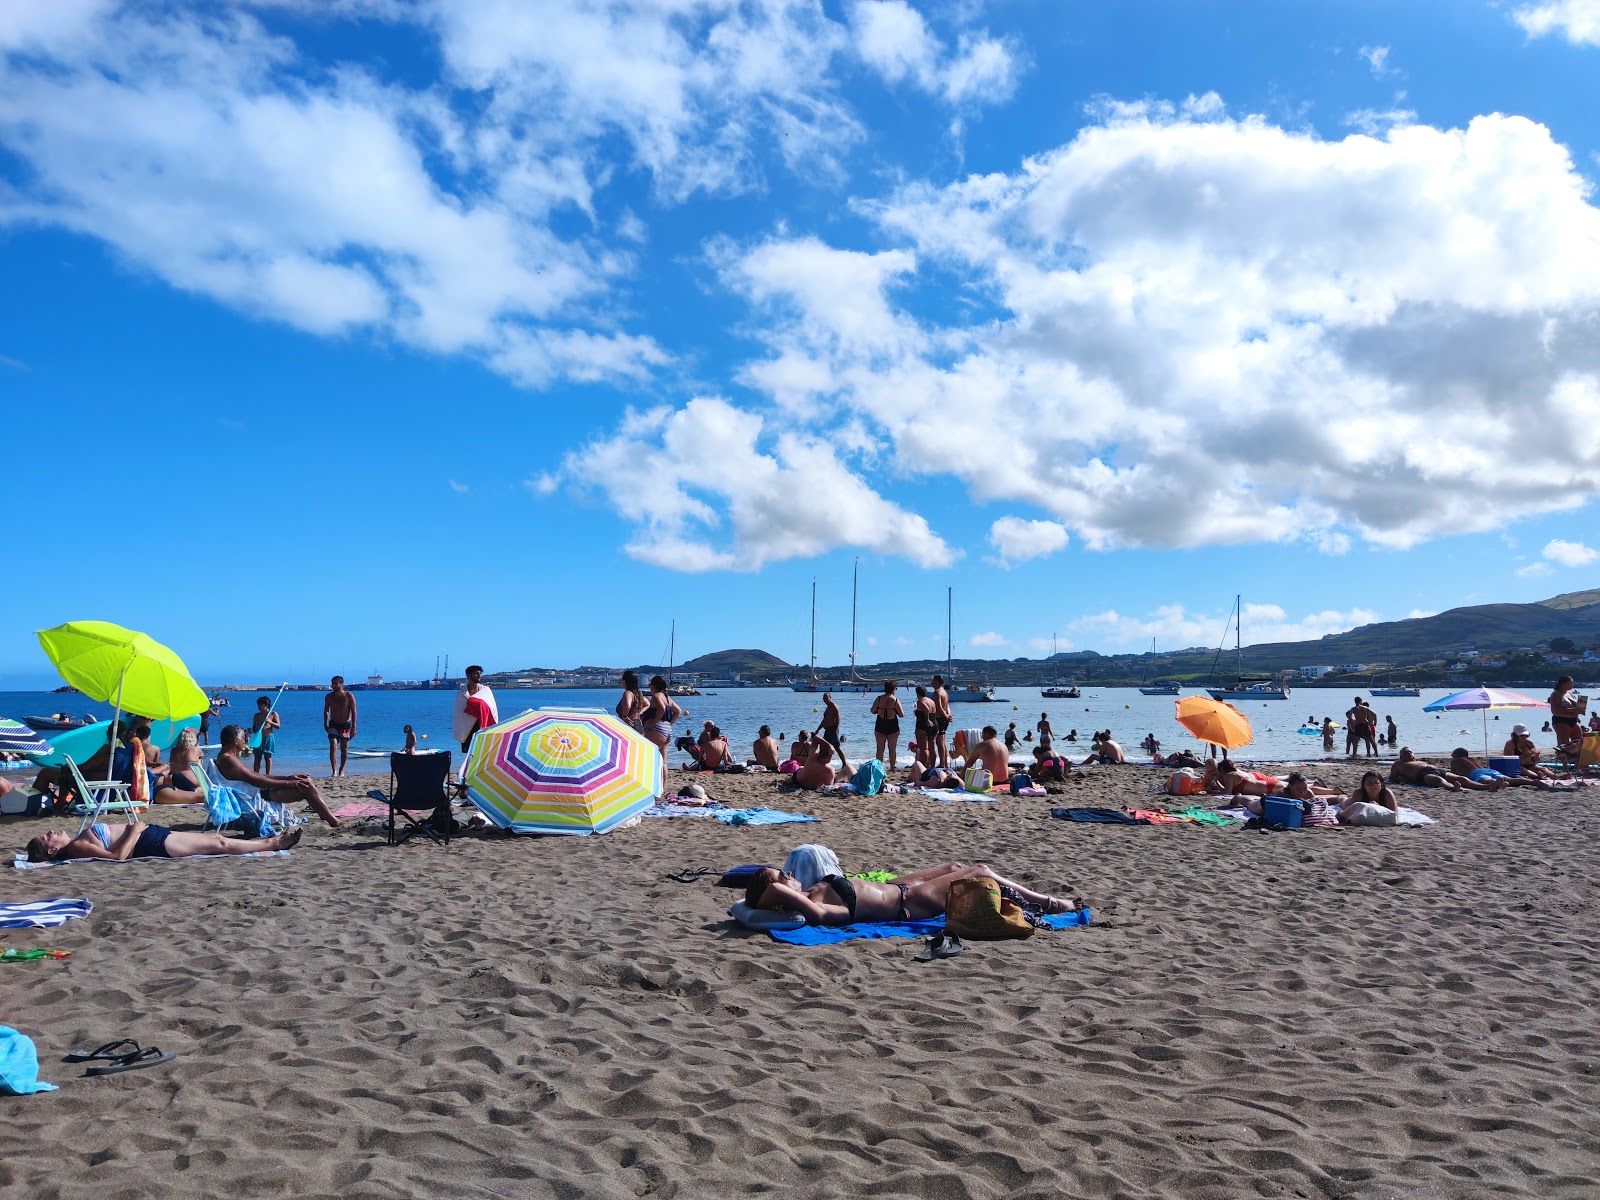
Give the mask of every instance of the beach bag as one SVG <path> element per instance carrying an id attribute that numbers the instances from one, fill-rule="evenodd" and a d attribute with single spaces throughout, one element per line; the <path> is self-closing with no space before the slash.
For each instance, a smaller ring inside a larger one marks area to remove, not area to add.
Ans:
<path id="1" fill-rule="evenodd" d="M 975 940 L 1021 939 L 1031 937 L 1035 930 L 1020 905 L 1002 897 L 998 882 L 990 878 L 959 879 L 951 884 L 946 905 L 946 932 L 961 938 Z"/>
<path id="2" fill-rule="evenodd" d="M 1190 769 L 1183 769 L 1173 773 L 1169 779 L 1165 790 L 1168 794 L 1176 796 L 1188 796 L 1202 794 L 1204 790 L 1203 778 Z"/>
<path id="3" fill-rule="evenodd" d="M 886 771 L 883 762 L 875 757 L 864 761 L 856 771 L 852 779 L 852 785 L 856 791 L 865 796 L 874 796 L 882 791 L 886 777 Z"/>
<path id="4" fill-rule="evenodd" d="M 967 791 L 972 792 L 985 793 L 991 790 L 994 782 L 992 773 L 985 768 L 974 766 L 967 769 L 964 779 L 964 786 Z"/>
<path id="5" fill-rule="evenodd" d="M 1012 795 L 1016 796 L 1022 793 L 1023 789 L 1030 789 L 1030 795 L 1034 785 L 1031 776 L 1026 773 L 1019 773 L 1011 776 L 1009 782 L 1009 788 Z"/>

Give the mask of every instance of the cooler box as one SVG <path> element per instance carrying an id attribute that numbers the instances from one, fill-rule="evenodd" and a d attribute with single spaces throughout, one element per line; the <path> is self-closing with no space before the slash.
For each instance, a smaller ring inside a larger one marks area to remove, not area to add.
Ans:
<path id="1" fill-rule="evenodd" d="M 1488 768 L 1509 777 L 1520 776 L 1522 772 L 1519 758 L 1512 756 L 1490 756 L 1487 760 Z"/>
<path id="2" fill-rule="evenodd" d="M 1263 811 L 1263 818 L 1267 823 L 1292 828 L 1300 828 L 1303 824 L 1304 810 L 1299 800 L 1265 797 L 1262 799 Z"/>

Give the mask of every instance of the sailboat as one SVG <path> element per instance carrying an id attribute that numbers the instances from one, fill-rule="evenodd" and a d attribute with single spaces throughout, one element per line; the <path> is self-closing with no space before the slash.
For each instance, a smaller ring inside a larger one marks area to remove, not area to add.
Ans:
<path id="1" fill-rule="evenodd" d="M 945 674 L 946 687 L 948 698 L 951 703 L 962 702 L 987 703 L 996 701 L 993 688 L 975 683 L 959 688 L 954 685 L 952 668 L 953 630 L 953 588 L 947 588 L 947 662 Z"/>
<path id="2" fill-rule="evenodd" d="M 1179 685 L 1175 683 L 1165 684 L 1145 684 L 1144 678 L 1148 668 L 1141 673 L 1140 692 L 1145 695 L 1164 696 L 1177 696 L 1179 692 Z M 1151 656 L 1156 653 L 1156 639 L 1152 638 Z"/>
<path id="3" fill-rule="evenodd" d="M 1041 687 L 1041 697 L 1046 698 L 1075 699 L 1081 698 L 1081 691 L 1071 681 L 1062 681 L 1058 679 L 1052 684 Z M 1056 652 L 1056 639 L 1053 633 L 1052 638 L 1052 661 Z"/>
<path id="4" fill-rule="evenodd" d="M 1396 685 L 1391 676 L 1389 681 L 1384 687 L 1374 687 L 1369 690 L 1369 694 L 1374 698 L 1385 697 L 1396 698 L 1405 697 L 1416 698 L 1420 697 L 1420 689 L 1414 686 Z"/>
<path id="5" fill-rule="evenodd" d="M 669 662 L 667 676 L 668 694 L 672 696 L 699 696 L 702 694 L 691 684 L 674 684 L 673 679 L 673 672 L 675 665 L 675 619 L 671 626 L 671 631 L 669 635 Z"/>
<path id="6" fill-rule="evenodd" d="M 812 586 L 810 662 L 809 679 L 789 683 L 791 691 L 806 693 L 832 692 L 845 693 L 854 692 L 865 693 L 874 689 L 870 683 L 859 678 L 856 668 L 857 612 L 859 564 L 858 558 L 853 570 L 852 585 L 852 622 L 849 681 L 830 682 L 817 679 L 815 667 L 816 660 L 815 641 L 816 584 L 814 579 Z"/>
<path id="7" fill-rule="evenodd" d="M 816 582 L 814 578 L 811 590 L 810 660 L 810 674 L 807 680 L 789 683 L 792 691 L 804 693 L 815 693 L 831 690 L 824 684 L 819 683 L 816 677 L 815 625 L 816 605 Z"/>
<path id="8" fill-rule="evenodd" d="M 1288 698 L 1289 692 L 1270 677 L 1244 675 L 1242 664 L 1242 597 L 1237 595 L 1233 613 L 1236 629 L 1236 665 L 1237 675 L 1234 687 L 1205 688 L 1214 700 L 1283 700 Z M 1218 658 L 1222 652 L 1219 644 Z"/>

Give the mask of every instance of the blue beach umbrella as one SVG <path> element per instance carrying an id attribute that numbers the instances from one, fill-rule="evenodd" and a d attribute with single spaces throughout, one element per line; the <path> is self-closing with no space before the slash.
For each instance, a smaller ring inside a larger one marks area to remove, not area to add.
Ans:
<path id="1" fill-rule="evenodd" d="M 1485 758 L 1490 754 L 1487 733 L 1487 712 L 1492 709 L 1549 708 L 1547 703 L 1508 689 L 1477 687 L 1435 701 L 1425 706 L 1424 712 L 1480 711 L 1483 715 Z"/>
<path id="2" fill-rule="evenodd" d="M 52 748 L 49 742 L 22 722 L 7 718 L 0 718 L 0 752 L 31 757 L 50 754 Z"/>

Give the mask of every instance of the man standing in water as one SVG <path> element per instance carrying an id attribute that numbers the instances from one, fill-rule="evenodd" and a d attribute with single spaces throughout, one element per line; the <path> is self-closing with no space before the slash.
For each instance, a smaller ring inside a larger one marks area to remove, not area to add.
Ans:
<path id="1" fill-rule="evenodd" d="M 345 688 L 343 677 L 335 675 L 331 681 L 331 689 L 325 698 L 324 711 L 324 725 L 329 741 L 330 777 L 344 775 L 350 742 L 357 733 L 357 704 L 354 695 Z"/>
<path id="2" fill-rule="evenodd" d="M 483 668 L 477 664 L 466 668 L 465 681 L 456 694 L 453 721 L 453 735 L 460 742 L 463 754 L 468 751 L 473 736 L 480 728 L 486 728 L 498 722 L 497 706 L 491 687 L 481 683 Z"/>
<path id="3" fill-rule="evenodd" d="M 949 763 L 947 732 L 952 721 L 949 696 L 942 675 L 936 674 L 932 678 L 933 688 L 932 697 L 934 704 L 936 765 L 948 769 Z"/>

